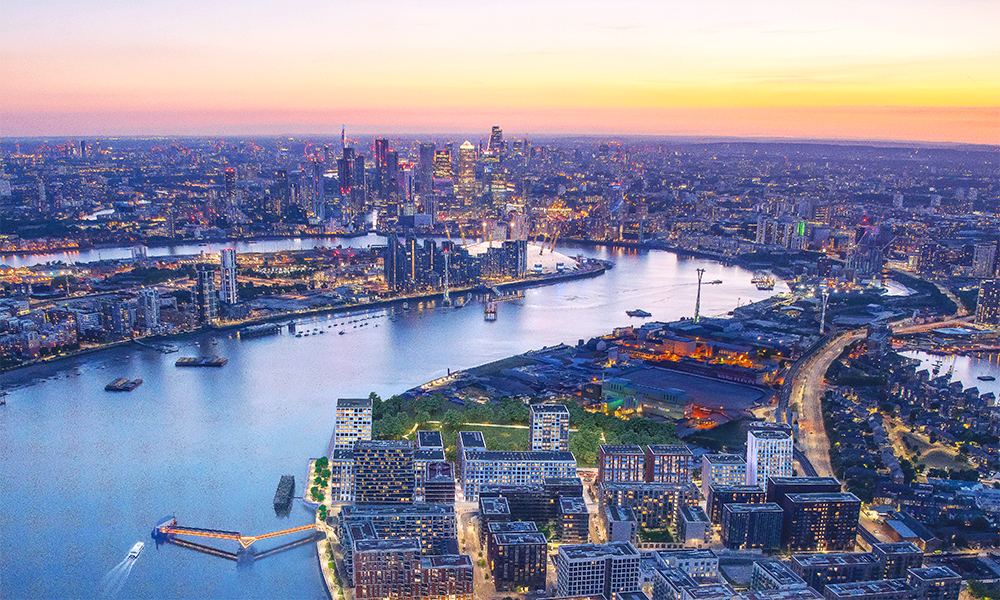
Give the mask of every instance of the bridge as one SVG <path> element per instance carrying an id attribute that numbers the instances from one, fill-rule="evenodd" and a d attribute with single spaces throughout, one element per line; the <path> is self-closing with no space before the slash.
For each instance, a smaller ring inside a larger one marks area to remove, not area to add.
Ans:
<path id="1" fill-rule="evenodd" d="M 159 540 L 169 540 L 179 535 L 218 539 L 236 540 L 244 550 L 257 541 L 310 530 L 315 530 L 316 524 L 311 524 L 290 528 L 254 536 L 245 536 L 238 532 L 221 530 L 178 526 L 175 518 L 170 517 L 162 520 L 152 531 L 152 538 Z"/>

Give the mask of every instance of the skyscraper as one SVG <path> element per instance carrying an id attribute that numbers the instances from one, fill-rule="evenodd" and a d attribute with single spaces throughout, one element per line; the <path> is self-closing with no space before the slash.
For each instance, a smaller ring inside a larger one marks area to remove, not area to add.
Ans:
<path id="1" fill-rule="evenodd" d="M 1000 325 L 1000 280 L 996 279 L 990 280 L 983 280 L 980 285 L 975 316 L 975 323 L 978 325 L 995 326 Z"/>
<path id="2" fill-rule="evenodd" d="M 433 192 L 433 183 L 435 156 L 436 147 L 434 142 L 421 142 L 419 151 L 420 161 L 419 167 L 418 192 L 422 194 L 427 194 Z"/>
<path id="3" fill-rule="evenodd" d="M 476 195 L 476 180 L 475 176 L 476 154 L 476 147 L 467 140 L 459 147 L 457 182 L 455 194 L 458 199 L 466 206 L 471 204 Z"/>
<path id="4" fill-rule="evenodd" d="M 388 150 L 388 140 L 384 138 L 377 138 L 375 141 L 375 150 L 374 148 L 376 173 L 375 191 L 379 197 L 385 198 L 386 194 L 386 176 L 385 172 L 386 166 L 386 157 Z"/>
<path id="5" fill-rule="evenodd" d="M 220 298 L 222 302 L 230 305 L 239 303 L 237 280 L 237 266 L 236 253 L 234 248 L 227 248 L 222 250 L 220 254 L 221 264 L 221 279 Z"/>
<path id="6" fill-rule="evenodd" d="M 209 265 L 203 264 L 198 266 L 196 285 L 196 300 L 199 312 L 199 320 L 200 324 L 205 325 L 214 323 L 218 318 L 218 297 L 216 289 L 215 276 L 215 269 Z"/>
<path id="7" fill-rule="evenodd" d="M 488 152 L 495 156 L 499 156 L 502 154 L 503 146 L 503 136 L 501 126 L 493 126 L 488 146 Z"/>
<path id="8" fill-rule="evenodd" d="M 447 148 L 435 151 L 433 173 L 433 177 L 437 179 L 453 179 L 452 159 L 450 150 Z"/>
<path id="9" fill-rule="evenodd" d="M 766 486 L 769 477 L 788 477 L 792 475 L 792 459 L 793 449 L 792 438 L 787 432 L 771 430 L 757 431 L 750 429 L 747 434 L 747 460 L 746 485 L 753 485 Z"/>

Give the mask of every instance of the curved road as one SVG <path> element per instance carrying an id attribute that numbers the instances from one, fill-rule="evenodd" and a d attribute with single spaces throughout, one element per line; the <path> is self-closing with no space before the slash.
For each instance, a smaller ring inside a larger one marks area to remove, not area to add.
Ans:
<path id="1" fill-rule="evenodd" d="M 865 336 L 864 330 L 841 333 L 829 340 L 823 348 L 798 369 L 793 381 L 789 400 L 790 404 L 798 404 L 800 409 L 798 418 L 799 428 L 798 445 L 818 476 L 835 477 L 830 464 L 829 455 L 830 446 L 823 422 L 821 400 L 826 389 L 825 374 L 830 365 L 843 351 L 849 344 Z"/>

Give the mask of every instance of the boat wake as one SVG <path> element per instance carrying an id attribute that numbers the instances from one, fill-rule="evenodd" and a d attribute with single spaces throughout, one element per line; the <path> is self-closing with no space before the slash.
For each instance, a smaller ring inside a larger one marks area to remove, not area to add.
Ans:
<path id="1" fill-rule="evenodd" d="M 118 597 L 128 579 L 133 568 L 139 557 L 130 554 L 107 573 L 103 578 L 100 598 L 103 600 L 110 600 Z"/>

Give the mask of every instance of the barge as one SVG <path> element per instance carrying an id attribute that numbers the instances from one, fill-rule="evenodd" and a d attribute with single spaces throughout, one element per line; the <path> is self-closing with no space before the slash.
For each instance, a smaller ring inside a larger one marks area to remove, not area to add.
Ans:
<path id="1" fill-rule="evenodd" d="M 212 357 L 182 357 L 175 362 L 175 366 L 180 367 L 221 367 L 228 363 L 228 359 L 217 356 Z"/>
<path id="2" fill-rule="evenodd" d="M 131 380 L 124 378 L 118 378 L 109 383 L 105 387 L 105 391 L 120 392 L 129 392 L 133 390 L 143 383 L 142 379 Z"/>
<path id="3" fill-rule="evenodd" d="M 277 515 L 289 515 L 292 501 L 295 491 L 295 480 L 293 475 L 282 475 L 275 493 L 273 501 L 273 506 L 274 510 Z"/>

